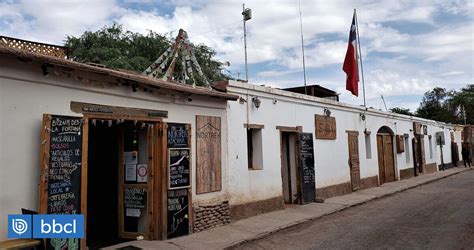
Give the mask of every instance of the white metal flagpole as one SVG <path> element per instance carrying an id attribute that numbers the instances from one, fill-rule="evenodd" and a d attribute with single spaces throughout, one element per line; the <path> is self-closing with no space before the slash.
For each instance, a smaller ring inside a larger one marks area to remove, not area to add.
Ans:
<path id="1" fill-rule="evenodd" d="M 306 74 L 305 67 L 305 59 L 303 37 L 302 19 L 301 11 L 301 7 L 300 0 L 299 1 L 299 9 L 300 27 L 301 37 L 302 55 L 303 68 L 304 82 L 304 86 L 305 94 L 307 94 Z"/>
<path id="2" fill-rule="evenodd" d="M 356 9 L 354 9 L 354 14 L 356 26 L 357 40 L 359 54 L 358 52 L 357 54 L 360 61 L 361 74 L 363 87 L 363 98 L 365 110 L 367 110 L 366 101 L 365 88 L 365 84 L 363 66 L 361 52 L 360 46 L 360 42 L 358 26 L 358 22 L 357 18 Z"/>

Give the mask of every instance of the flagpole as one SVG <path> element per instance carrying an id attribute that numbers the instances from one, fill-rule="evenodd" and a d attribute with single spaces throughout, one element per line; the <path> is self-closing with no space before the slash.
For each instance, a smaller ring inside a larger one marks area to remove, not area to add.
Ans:
<path id="1" fill-rule="evenodd" d="M 358 26 L 358 22 L 357 18 L 356 9 L 354 9 L 354 13 L 357 33 L 357 41 L 359 52 L 359 56 L 361 72 L 363 87 L 363 95 L 364 107 L 366 111 L 367 109 L 366 102 L 365 87 L 365 83 L 363 69 L 362 57 L 361 55 L 360 42 Z"/>
<path id="2" fill-rule="evenodd" d="M 299 1 L 299 12 L 300 24 L 301 40 L 302 54 L 303 60 L 302 58 L 303 66 L 304 84 L 304 89 L 306 95 L 307 93 L 306 74 L 305 67 L 305 59 L 303 37 L 302 21 L 301 8 L 300 0 Z"/>

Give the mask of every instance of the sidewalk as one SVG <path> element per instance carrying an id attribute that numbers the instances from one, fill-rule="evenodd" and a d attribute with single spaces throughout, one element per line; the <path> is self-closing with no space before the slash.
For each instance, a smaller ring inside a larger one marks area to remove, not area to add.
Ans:
<path id="1" fill-rule="evenodd" d="M 305 205 L 297 205 L 278 211 L 263 214 L 245 219 L 223 226 L 215 228 L 191 235 L 164 241 L 136 241 L 128 242 L 113 246 L 105 249 L 116 249 L 120 247 L 132 246 L 147 249 L 221 249 L 233 246 L 249 241 L 264 237 L 274 232 L 345 209 L 354 206 L 376 199 L 432 182 L 453 175 L 469 170 L 471 168 L 456 167 L 447 170 L 399 181 L 384 184 L 381 186 L 358 191 L 346 195 L 334 197 L 326 199 L 324 203 L 313 203 Z"/>

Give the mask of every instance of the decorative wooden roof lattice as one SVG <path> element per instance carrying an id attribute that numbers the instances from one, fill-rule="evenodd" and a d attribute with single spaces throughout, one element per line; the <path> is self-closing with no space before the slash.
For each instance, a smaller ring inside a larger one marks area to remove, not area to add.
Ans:
<path id="1" fill-rule="evenodd" d="M 184 75 L 177 81 L 184 84 L 189 80 L 193 81 L 191 85 L 196 86 L 196 79 L 194 74 L 194 70 L 203 80 L 205 86 L 210 87 L 210 85 L 197 60 L 188 37 L 187 32 L 182 29 L 180 29 L 174 43 L 164 52 L 142 73 L 151 78 L 160 78 L 166 81 L 173 81 L 173 75 L 178 56 L 181 58 L 182 74 Z"/>
<path id="2" fill-rule="evenodd" d="M 68 58 L 68 51 L 66 47 L 56 45 L 41 43 L 25 40 L 14 38 L 4 36 L 0 36 L 0 46 L 4 46 L 28 51 L 30 52 L 37 53 L 60 58 Z"/>

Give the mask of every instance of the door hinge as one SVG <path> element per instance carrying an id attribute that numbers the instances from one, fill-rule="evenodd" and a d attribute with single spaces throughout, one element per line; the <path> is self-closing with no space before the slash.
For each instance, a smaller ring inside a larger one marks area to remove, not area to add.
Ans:
<path id="1" fill-rule="evenodd" d="M 159 130 L 159 136 L 162 137 L 163 135 L 163 128 L 160 127 Z"/>

